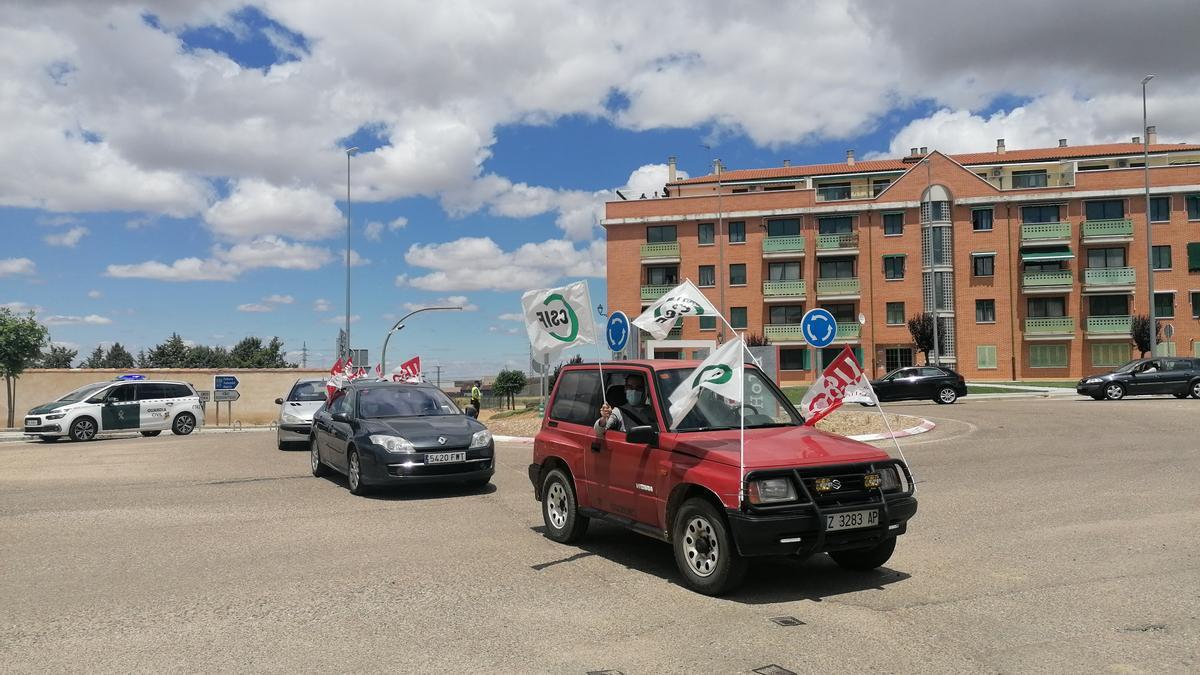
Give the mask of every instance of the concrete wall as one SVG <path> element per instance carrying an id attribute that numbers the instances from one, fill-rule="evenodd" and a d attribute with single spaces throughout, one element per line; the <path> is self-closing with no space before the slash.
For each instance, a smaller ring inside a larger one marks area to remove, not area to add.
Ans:
<path id="1" fill-rule="evenodd" d="M 198 390 L 213 390 L 213 376 L 217 374 L 233 374 L 239 378 L 240 399 L 229 404 L 221 403 L 221 425 L 227 424 L 226 407 L 231 406 L 232 419 L 245 425 L 269 423 L 277 418 L 278 408 L 274 403 L 275 398 L 285 396 L 296 379 L 328 375 L 326 370 L 281 369 L 275 370 L 240 369 L 219 370 L 199 369 L 148 369 L 126 370 L 91 369 L 49 369 L 27 371 L 17 380 L 14 423 L 19 427 L 23 415 L 32 407 L 56 399 L 72 390 L 90 383 L 114 380 L 118 375 L 129 373 L 145 374 L 147 378 L 189 382 Z M 7 423 L 8 401 L 0 393 L 0 427 Z M 207 424 L 215 423 L 214 403 L 210 401 L 206 408 Z"/>

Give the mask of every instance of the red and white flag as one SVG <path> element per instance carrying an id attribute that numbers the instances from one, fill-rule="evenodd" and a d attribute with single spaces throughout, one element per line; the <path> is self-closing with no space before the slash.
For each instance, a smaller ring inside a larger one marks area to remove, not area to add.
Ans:
<path id="1" fill-rule="evenodd" d="M 336 392 L 343 388 L 348 380 L 347 373 L 352 364 L 348 361 L 344 363 L 340 357 L 332 367 L 330 371 L 330 377 L 326 384 L 327 396 L 327 400 L 331 399 L 335 396 Z"/>
<path id="2" fill-rule="evenodd" d="M 421 366 L 420 357 L 417 356 L 403 363 L 393 371 L 392 376 L 393 381 L 400 382 L 415 382 L 419 383 L 421 380 Z"/>
<path id="3" fill-rule="evenodd" d="M 827 367 L 820 378 L 806 393 L 800 405 L 801 412 L 806 418 L 805 424 L 810 426 L 834 411 L 845 402 L 856 402 L 874 404 L 878 402 L 869 380 L 848 346 Z"/>
<path id="4" fill-rule="evenodd" d="M 382 363 L 377 363 L 374 369 L 375 375 L 377 380 L 383 379 L 382 368 Z"/>

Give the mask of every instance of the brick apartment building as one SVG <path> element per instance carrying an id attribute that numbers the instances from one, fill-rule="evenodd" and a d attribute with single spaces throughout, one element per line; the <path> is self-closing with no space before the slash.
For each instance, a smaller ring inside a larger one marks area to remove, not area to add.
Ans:
<path id="1" fill-rule="evenodd" d="M 713 175 L 677 180 L 673 161 L 663 193 L 607 203 L 608 307 L 634 315 L 685 277 L 693 280 L 739 331 L 766 336 L 777 348 L 782 382 L 807 382 L 826 359 L 850 344 L 873 375 L 923 361 L 914 348 L 905 320 L 917 313 L 936 311 L 945 336 L 940 345 L 941 361 L 972 379 L 1062 379 L 1107 370 L 1135 356 L 1130 335 L 1131 317 L 1148 313 L 1146 214 L 1142 141 L 1135 137 L 1131 143 L 1070 147 L 1065 139 L 1055 148 L 1007 150 L 1002 138 L 994 151 L 950 156 L 918 147 L 902 159 L 856 161 L 851 150 L 845 163 L 727 171 L 716 162 Z M 1148 129 L 1156 316 L 1174 335 L 1163 339 L 1159 354 L 1200 355 L 1200 145 L 1158 143 L 1153 126 Z M 666 340 L 640 343 L 640 353 L 665 358 L 701 357 L 723 338 L 723 327 L 712 318 L 682 322 Z M 798 327 L 802 313 L 813 306 L 829 309 L 839 321 L 838 341 L 813 359 Z"/>

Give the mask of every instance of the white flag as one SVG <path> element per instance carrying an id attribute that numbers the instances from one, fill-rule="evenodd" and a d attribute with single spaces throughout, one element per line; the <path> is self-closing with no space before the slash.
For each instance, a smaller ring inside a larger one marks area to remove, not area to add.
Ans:
<path id="1" fill-rule="evenodd" d="M 633 324 L 651 334 L 655 339 L 662 340 L 666 337 L 679 318 L 686 316 L 719 316 L 719 312 L 701 291 L 688 280 L 685 281 L 664 295 L 633 320 Z"/>
<path id="2" fill-rule="evenodd" d="M 564 287 L 532 290 L 523 294 L 522 302 L 527 330 L 532 349 L 539 357 L 546 355 L 553 361 L 563 349 L 578 344 L 595 344 L 595 324 L 592 313 L 589 290 L 586 282 L 580 281 Z"/>
<path id="3" fill-rule="evenodd" d="M 708 389 L 727 399 L 740 403 L 742 399 L 743 387 L 742 381 L 744 368 L 743 343 L 740 337 L 731 340 L 714 352 L 683 380 L 669 398 L 670 404 L 671 428 L 676 428 L 698 402 L 702 388 Z"/>

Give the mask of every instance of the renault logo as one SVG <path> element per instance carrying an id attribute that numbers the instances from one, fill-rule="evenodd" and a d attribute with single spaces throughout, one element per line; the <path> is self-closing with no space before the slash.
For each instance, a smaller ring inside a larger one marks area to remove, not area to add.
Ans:
<path id="1" fill-rule="evenodd" d="M 445 445 L 447 441 L 446 437 L 442 436 L 438 436 L 437 442 L 441 445 Z"/>

